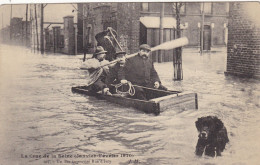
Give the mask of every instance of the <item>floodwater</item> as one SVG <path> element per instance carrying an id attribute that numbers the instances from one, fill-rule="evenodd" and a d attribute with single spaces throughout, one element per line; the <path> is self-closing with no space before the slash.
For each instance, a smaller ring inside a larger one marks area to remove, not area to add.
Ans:
<path id="1" fill-rule="evenodd" d="M 176 164 L 240 164 L 259 164 L 260 143 L 259 139 L 260 135 L 259 80 L 231 77 L 225 77 L 224 72 L 226 68 L 226 52 L 221 52 L 201 55 L 197 53 L 183 51 L 183 67 L 184 81 L 173 81 L 173 70 L 172 63 L 154 64 L 164 85 L 171 89 L 186 91 L 197 92 L 199 100 L 199 110 L 176 111 L 172 108 L 156 116 L 140 112 L 132 108 L 127 108 L 91 97 L 71 93 L 71 87 L 85 84 L 82 75 L 82 71 L 78 69 L 82 57 L 57 54 L 50 54 L 46 55 L 36 54 L 22 47 L 1 45 L 0 50 L 0 150 L 0 165 L 20 165 L 69 164 L 145 164 L 149 165 Z M 196 157 L 194 153 L 198 135 L 195 125 L 197 118 L 209 115 L 216 115 L 223 121 L 227 129 L 230 141 L 227 145 L 222 157 L 212 158 L 204 156 L 200 158 Z"/>

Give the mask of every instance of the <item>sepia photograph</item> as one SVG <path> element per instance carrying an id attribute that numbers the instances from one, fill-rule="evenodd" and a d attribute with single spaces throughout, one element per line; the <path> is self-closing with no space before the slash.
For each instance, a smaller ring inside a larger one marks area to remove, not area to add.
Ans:
<path id="1" fill-rule="evenodd" d="M 57 0 L 53 2 L 45 0 L 34 2 L 25 2 L 6 0 L 0 6 L 0 165 L 153 165 L 254 165 L 259 163 L 260 143 L 260 38 L 260 3 L 256 1 L 67 1 Z"/>

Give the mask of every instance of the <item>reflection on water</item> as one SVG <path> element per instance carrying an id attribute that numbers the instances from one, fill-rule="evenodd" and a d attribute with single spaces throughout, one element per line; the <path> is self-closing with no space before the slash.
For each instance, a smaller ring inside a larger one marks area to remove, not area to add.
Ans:
<path id="1" fill-rule="evenodd" d="M 80 64 L 80 56 L 71 56 L 56 54 L 44 55 L 34 54 L 24 48 L 1 45 L 0 54 L 0 104 L 1 108 L 0 123 L 0 159 L 2 164 L 46 164 L 46 160 L 57 161 L 57 158 L 24 158 L 26 154 L 41 155 L 47 154 L 52 155 L 65 154 L 69 155 L 110 154 L 131 154 L 135 156 L 126 157 L 106 158 L 112 164 L 127 164 L 130 159 L 138 159 L 141 164 L 233 164 L 257 164 L 260 142 L 256 139 L 260 136 L 259 95 L 259 81 L 251 79 L 246 79 L 224 76 L 226 57 L 225 52 L 200 55 L 196 53 L 183 52 L 183 65 L 184 81 L 172 81 L 173 71 L 172 63 L 155 64 L 162 81 L 168 88 L 185 91 L 197 92 L 199 97 L 199 109 L 180 112 L 170 109 L 157 116 L 143 113 L 131 108 L 126 108 L 95 98 L 71 93 L 71 87 L 84 84 L 81 74 L 83 74 L 78 68 Z M 222 157 L 216 159 L 206 158 L 197 158 L 194 154 L 197 138 L 197 132 L 194 123 L 199 116 L 216 115 L 222 120 L 227 128 L 230 141 L 227 146 Z M 81 160 L 85 162 L 91 158 L 60 158 L 61 161 Z"/>

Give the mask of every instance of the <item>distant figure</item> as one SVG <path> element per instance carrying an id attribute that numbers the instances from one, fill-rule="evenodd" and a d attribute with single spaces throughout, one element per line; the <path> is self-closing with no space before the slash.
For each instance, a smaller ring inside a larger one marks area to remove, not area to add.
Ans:
<path id="1" fill-rule="evenodd" d="M 225 149 L 226 143 L 230 142 L 229 141 L 226 128 L 221 120 L 216 117 L 210 116 L 206 116 L 208 117 L 204 117 L 198 118 L 198 119 L 195 124 L 196 124 L 196 127 L 199 132 L 199 138 L 197 144 L 195 153 L 199 156 L 202 156 L 205 151 L 205 155 L 213 157 L 217 156 L 221 156 L 221 152 Z"/>
<path id="2" fill-rule="evenodd" d="M 98 70 L 101 65 L 109 63 L 109 61 L 105 60 L 106 52 L 108 52 L 104 50 L 102 46 L 98 46 L 96 49 L 95 53 L 94 53 L 92 58 L 84 62 L 81 68 L 88 69 L 90 73 L 94 73 L 93 72 Z M 105 83 L 105 81 L 106 77 L 109 72 L 109 70 L 108 66 L 106 66 L 101 69 L 103 69 L 102 73 L 94 83 L 89 86 L 89 90 L 95 92 L 101 91 L 102 89 L 103 94 L 107 95 L 111 95 L 111 92 L 110 94 L 109 89 Z"/>
<path id="3" fill-rule="evenodd" d="M 125 64 L 126 60 L 125 56 L 126 52 L 122 51 L 115 53 L 116 60 L 121 60 L 114 65 L 109 67 L 109 73 L 106 79 L 106 83 L 108 86 L 111 92 L 111 93 L 115 93 L 115 87 L 112 85 L 121 83 L 124 84 L 128 83 L 126 82 L 128 81 L 123 78 L 124 74 L 123 71 Z"/>
<path id="4" fill-rule="evenodd" d="M 162 86 L 161 82 L 157 73 L 155 69 L 152 61 L 149 57 L 151 51 L 151 47 L 150 46 L 146 44 L 142 44 L 139 48 L 139 52 L 137 56 L 128 59 L 126 62 L 124 69 L 124 74 L 122 78 L 123 79 L 125 79 L 135 85 L 141 86 L 158 89 L 164 90 L 168 90 L 163 86 Z M 139 99 L 146 100 L 150 97 L 146 95 L 145 91 L 141 88 L 135 86 L 135 95 L 132 97 Z"/>

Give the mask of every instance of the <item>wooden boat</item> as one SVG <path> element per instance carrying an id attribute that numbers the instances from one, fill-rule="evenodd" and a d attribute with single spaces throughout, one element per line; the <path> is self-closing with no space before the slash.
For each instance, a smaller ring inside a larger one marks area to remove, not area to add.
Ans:
<path id="1" fill-rule="evenodd" d="M 124 97 L 117 94 L 110 96 L 106 95 L 102 95 L 102 93 L 95 93 L 91 92 L 88 90 L 88 86 L 79 86 L 75 87 L 72 87 L 72 92 L 90 96 L 95 96 L 97 97 L 123 106 L 137 108 L 135 109 L 140 110 L 146 113 L 152 113 L 156 115 L 158 115 L 165 110 L 170 108 L 173 109 L 179 108 L 184 109 L 198 109 L 198 103 L 197 94 L 195 93 L 182 93 L 179 91 L 167 91 L 155 89 L 144 87 L 142 87 L 150 99 L 148 101 L 144 100 L 140 100 L 127 97 Z"/>

